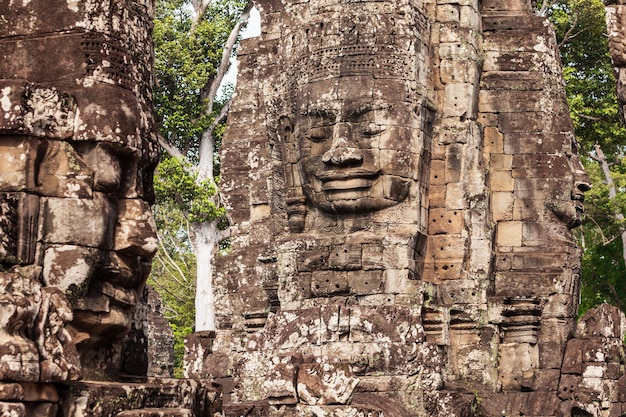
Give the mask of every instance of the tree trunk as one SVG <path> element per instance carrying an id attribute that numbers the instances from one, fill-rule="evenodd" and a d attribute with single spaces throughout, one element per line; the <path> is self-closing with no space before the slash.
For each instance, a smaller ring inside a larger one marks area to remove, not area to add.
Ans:
<path id="1" fill-rule="evenodd" d="M 595 155 L 591 155 L 591 158 L 600 164 L 609 192 L 609 198 L 611 202 L 615 202 L 617 196 L 617 192 L 615 184 L 613 180 L 609 165 L 603 152 L 599 144 L 595 144 Z M 622 250 L 622 255 L 625 265 L 626 263 L 626 230 L 621 230 Z M 621 224 L 624 220 L 624 216 L 616 205 L 613 214 L 617 222 Z"/>
<path id="2" fill-rule="evenodd" d="M 196 223 L 192 224 L 193 241 L 197 257 L 196 297 L 195 298 L 195 331 L 215 330 L 215 296 L 213 292 L 213 274 L 211 261 L 217 244 L 219 232 L 215 221 L 206 223 Z"/>
<path id="3" fill-rule="evenodd" d="M 212 259 L 219 240 L 220 232 L 217 228 L 217 221 L 202 223 L 192 223 L 191 228 L 191 240 L 196 254 L 197 264 L 195 306 L 195 331 L 215 330 L 215 309 L 214 304 L 215 296 L 212 290 Z M 249 19 L 253 3 L 249 1 L 244 8 L 238 21 L 232 30 L 227 41 L 223 47 L 222 59 L 215 75 L 203 90 L 203 96 L 207 101 L 206 115 L 212 115 L 218 89 L 230 65 L 230 58 L 237 43 L 239 33 Z M 226 116 L 230 105 L 229 101 L 217 116 L 212 124 L 202 135 L 199 145 L 199 160 L 198 164 L 189 168 L 189 172 L 197 174 L 196 181 L 201 182 L 208 180 L 214 181 L 213 169 L 215 141 L 213 135 L 213 131 L 216 127 Z M 194 31 L 209 6 L 213 0 L 191 0 L 195 12 L 192 21 L 191 33 Z M 160 143 L 167 153 L 183 162 L 189 161 L 181 151 L 159 136 Z M 214 202 L 218 206 L 218 197 L 214 196 Z"/>
<path id="4" fill-rule="evenodd" d="M 197 259 L 197 268 L 195 306 L 196 307 L 195 318 L 196 331 L 215 330 L 215 296 L 213 292 L 212 277 L 213 277 L 212 264 L 214 251 L 217 246 L 220 232 L 217 228 L 217 222 L 213 221 L 209 223 L 199 223 L 192 226 L 195 237 L 195 244 Z M 218 89 L 228 69 L 230 57 L 238 38 L 239 33 L 248 20 L 253 6 L 253 2 L 248 2 L 243 11 L 242 15 L 230 34 L 229 38 L 223 48 L 222 60 L 216 75 L 213 79 L 209 88 L 207 114 L 212 115 Z M 214 180 L 213 169 L 215 141 L 213 135 L 213 130 L 222 119 L 226 116 L 229 104 L 222 111 L 211 126 L 203 133 L 199 148 L 199 162 L 197 166 L 197 181 Z M 199 14 L 203 13 L 211 0 L 202 0 L 203 8 Z M 218 206 L 217 195 L 214 201 Z"/>

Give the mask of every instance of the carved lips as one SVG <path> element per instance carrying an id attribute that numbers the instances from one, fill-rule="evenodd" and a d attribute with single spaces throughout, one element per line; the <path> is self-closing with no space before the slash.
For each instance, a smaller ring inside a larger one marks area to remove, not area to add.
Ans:
<path id="1" fill-rule="evenodd" d="M 323 172 L 317 175 L 317 179 L 321 181 L 322 185 L 322 190 L 329 196 L 342 199 L 347 198 L 358 198 L 365 192 L 371 188 L 372 184 L 378 177 L 381 173 L 364 170 L 357 170 L 343 171 L 334 170 Z M 354 193 L 360 194 L 354 197 L 348 195 Z"/>

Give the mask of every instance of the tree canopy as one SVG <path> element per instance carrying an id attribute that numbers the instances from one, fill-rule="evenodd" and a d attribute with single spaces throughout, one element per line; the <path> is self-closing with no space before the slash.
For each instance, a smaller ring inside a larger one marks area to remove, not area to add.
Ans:
<path id="1" fill-rule="evenodd" d="M 622 301 L 626 296 L 626 269 L 621 235 L 625 226 L 619 216 L 626 211 L 626 202 L 623 191 L 626 186 L 626 167 L 624 163 L 624 154 L 626 147 L 626 130 L 620 117 L 616 89 L 616 82 L 607 40 L 604 4 L 600 0 L 546 0 L 544 10 L 554 25 L 559 44 L 568 99 L 583 162 L 592 183 L 592 190 L 586 193 L 585 202 L 586 219 L 576 233 L 584 252 L 581 276 L 582 288 L 580 313 L 605 301 L 623 309 Z M 614 197 L 610 192 L 610 181 L 614 183 Z M 602 160 L 607 170 L 603 171 Z"/>
<path id="2" fill-rule="evenodd" d="M 198 294 L 206 296 L 210 289 L 210 260 L 212 252 L 217 244 L 220 226 L 225 224 L 225 212 L 217 196 L 217 184 L 219 180 L 219 162 L 217 153 L 233 88 L 225 89 L 226 93 L 218 98 L 217 93 L 236 43 L 238 33 L 245 23 L 245 14 L 250 8 L 244 0 L 158 0 L 153 37 L 155 45 L 155 73 L 154 104 L 161 135 L 161 144 L 165 152 L 155 174 L 156 201 L 154 211 L 160 237 L 160 250 L 157 255 L 150 282 L 162 296 L 167 316 L 175 332 L 175 346 L 177 361 L 177 376 L 181 376 L 181 361 L 184 349 L 184 337 L 198 325 L 198 317 L 211 314 L 210 299 L 198 308 Z M 200 265 L 196 262 L 199 256 L 204 260 Z"/>

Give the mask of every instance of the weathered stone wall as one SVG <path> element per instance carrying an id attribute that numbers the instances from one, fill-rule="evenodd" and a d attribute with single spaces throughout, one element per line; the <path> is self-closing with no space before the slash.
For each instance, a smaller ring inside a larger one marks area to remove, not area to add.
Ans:
<path id="1" fill-rule="evenodd" d="M 581 323 L 603 320 L 616 326 L 600 326 L 608 351 L 596 354 L 589 340 L 600 336 L 575 329 L 581 254 L 569 231 L 580 223 L 583 194 L 590 187 L 578 158 L 553 30 L 547 20 L 534 14 L 529 1 L 453 0 L 392 2 L 327 0 L 303 2 L 258 1 L 262 19 L 262 36 L 242 42 L 238 86 L 222 148 L 222 189 L 232 222 L 232 252 L 216 259 L 217 331 L 190 339 L 189 375 L 212 376 L 224 386 L 224 415 L 304 415 L 491 416 L 622 415 L 620 389 L 623 379 L 621 314 L 606 307 L 588 314 Z"/>
<path id="2" fill-rule="evenodd" d="M 156 236 L 149 203 L 153 197 L 151 176 L 158 157 L 151 106 L 151 49 L 150 36 L 152 5 L 133 2 L 100 2 L 84 3 L 50 2 L 35 5 L 9 2 L 0 11 L 3 20 L 12 23 L 2 25 L 0 48 L 3 58 L 0 65 L 2 176 L 0 187 L 4 215 L 14 227 L 2 228 L 2 263 L 12 275 L 24 268 L 32 268 L 36 278 L 46 287 L 57 288 L 65 293 L 74 309 L 69 329 L 83 359 L 83 375 L 95 378 L 114 378 L 119 371 L 120 345 L 111 349 L 110 340 L 121 340 L 130 327 L 132 311 L 145 281 L 156 246 Z"/>
<path id="3" fill-rule="evenodd" d="M 0 45 L 0 301 L 0 413 L 19 416 L 195 416 L 220 414 L 232 416 L 618 416 L 626 413 L 626 382 L 623 341 L 626 319 L 617 309 L 603 305 L 575 323 L 581 254 L 569 231 L 580 222 L 583 194 L 589 187 L 578 157 L 551 25 L 533 14 L 528 0 L 259 1 L 263 24 L 261 37 L 243 41 L 239 85 L 224 140 L 222 188 L 232 224 L 231 253 L 216 259 L 217 330 L 189 338 L 187 374 L 220 382 L 224 398 L 207 380 L 152 378 L 148 375 L 167 375 L 169 349 L 152 356 L 148 347 L 159 342 L 145 327 L 158 328 L 158 303 L 143 286 L 156 245 L 150 210 L 151 176 L 157 156 L 150 105 L 151 1 L 60 2 L 56 1 L 1 4 Z M 611 46 L 619 76 L 621 69 L 621 2 L 607 5 Z"/>
<path id="4" fill-rule="evenodd" d="M 154 1 L 66 1 L 0 2 L 0 284 L 0 414 L 19 417 L 138 416 L 160 415 L 179 416 L 209 415 L 219 403 L 218 391 L 207 381 L 152 379 L 147 376 L 169 376 L 172 364 L 172 331 L 160 314 L 158 300 L 144 286 L 157 245 L 155 227 L 149 206 L 153 199 L 152 174 L 159 157 L 151 105 L 152 65 L 151 33 Z"/>

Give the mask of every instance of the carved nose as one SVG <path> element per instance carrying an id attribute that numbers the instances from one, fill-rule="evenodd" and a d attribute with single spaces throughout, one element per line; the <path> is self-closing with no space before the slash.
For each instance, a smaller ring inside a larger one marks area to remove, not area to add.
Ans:
<path id="1" fill-rule="evenodd" d="M 322 160 L 324 163 L 338 165 L 349 165 L 363 162 L 363 156 L 359 148 L 355 147 L 353 143 L 348 139 L 350 131 L 348 127 L 341 124 L 336 126 L 334 130 L 333 141 L 330 149 L 322 155 Z"/>

